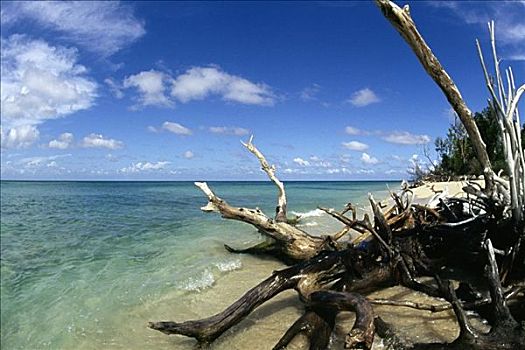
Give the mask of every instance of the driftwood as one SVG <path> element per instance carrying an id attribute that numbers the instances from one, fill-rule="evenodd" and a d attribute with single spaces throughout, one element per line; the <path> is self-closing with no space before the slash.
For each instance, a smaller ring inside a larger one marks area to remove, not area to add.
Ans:
<path id="1" fill-rule="evenodd" d="M 304 313 L 279 340 L 274 349 L 284 349 L 297 334 L 305 333 L 309 340 L 311 349 L 325 349 L 329 347 L 338 311 L 353 311 L 357 319 L 345 338 L 345 348 L 370 348 L 377 332 L 393 349 L 525 349 L 525 328 L 523 306 L 525 302 L 525 252 L 521 243 L 524 239 L 525 164 L 520 136 L 517 102 L 525 90 L 524 86 L 515 90 L 512 72 L 508 72 L 508 90 L 503 89 L 494 42 L 494 25 L 490 25 L 496 73 L 495 89 L 489 76 L 480 50 L 480 56 L 493 102 L 496 107 L 507 154 L 507 181 L 493 171 L 476 124 L 458 89 L 418 32 L 407 6 L 402 9 L 389 0 L 375 0 L 381 11 L 411 47 L 427 72 L 439 86 L 465 126 L 485 174 L 485 187 L 470 184 L 464 189 L 469 198 L 452 198 L 441 192 L 424 205 L 414 203 L 412 192 L 404 182 L 399 193 L 391 193 L 393 205 L 385 209 L 369 195 L 373 220 L 366 214 L 359 220 L 355 206 L 349 203 L 340 211 L 330 208 L 318 207 L 345 226 L 340 231 L 320 236 L 314 236 L 296 227 L 293 220 L 287 217 L 288 204 L 284 184 L 276 177 L 276 170 L 253 143 L 253 136 L 244 146 L 259 160 L 262 169 L 279 190 L 275 217 L 266 216 L 261 210 L 233 206 L 216 195 L 205 182 L 194 183 L 208 198 L 208 204 L 200 209 L 206 212 L 218 212 L 224 218 L 249 223 L 268 239 L 264 242 L 246 249 L 225 248 L 232 253 L 265 254 L 275 256 L 291 266 L 276 272 L 250 290 L 222 312 L 201 320 L 178 322 L 150 322 L 149 327 L 167 334 L 178 334 L 195 338 L 201 344 L 209 344 L 259 306 L 285 290 L 294 289 L 304 304 Z M 436 312 L 452 309 L 460 328 L 460 336 L 451 343 L 414 344 L 402 339 L 396 334 L 395 325 L 388 324 L 374 314 L 372 304 L 407 307 Z M 368 293 L 399 284 L 442 300 L 438 305 L 381 299 L 367 299 Z M 466 310 L 476 312 L 489 322 L 490 330 L 484 333 L 474 328 L 466 314 Z M 457 289 L 441 273 L 446 266 L 463 273 L 451 277 L 461 281 Z M 420 276 L 433 277 L 437 286 L 421 282 Z M 344 240 L 351 231 L 356 237 Z"/>

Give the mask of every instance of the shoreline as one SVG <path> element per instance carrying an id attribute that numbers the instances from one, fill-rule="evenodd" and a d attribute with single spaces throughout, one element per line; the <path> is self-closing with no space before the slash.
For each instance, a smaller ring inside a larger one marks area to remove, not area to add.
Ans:
<path id="1" fill-rule="evenodd" d="M 295 320 L 301 316 L 304 307 L 293 290 L 288 290 L 268 301 L 256 309 L 252 313 L 214 342 L 212 348 L 217 350 L 228 349 L 242 349 L 249 348 L 259 350 L 272 348 Z M 243 256 L 243 268 L 231 272 L 223 276 L 211 287 L 191 296 L 192 319 L 207 317 L 221 311 L 237 300 L 240 296 L 270 275 L 276 269 L 287 268 L 284 264 L 271 258 Z M 400 337 L 415 342 L 451 342 L 458 336 L 459 330 L 452 310 L 434 312 L 403 307 L 383 305 L 373 305 L 375 314 L 394 325 Z M 368 294 L 367 297 L 438 305 L 443 302 L 401 286 L 394 286 Z M 449 182 L 430 182 L 412 189 L 415 201 L 426 203 L 437 191 L 445 191 L 454 196 L 463 196 L 462 187 L 466 185 L 467 181 L 453 181 Z M 331 348 L 343 348 L 345 335 L 352 326 L 355 318 L 352 312 L 342 312 L 338 315 Z M 189 348 L 195 346 L 195 340 L 182 336 L 173 336 L 169 342 L 179 348 Z M 307 344 L 306 337 L 299 335 L 289 344 L 288 349 L 304 349 Z M 376 336 L 372 349 L 378 350 L 385 349 L 382 339 Z M 174 315 L 164 306 L 160 318 L 169 318 Z M 149 312 L 148 317 L 160 319 Z M 389 193 L 380 191 L 387 197 Z M 380 198 L 383 202 L 389 198 Z"/>
<path id="2" fill-rule="evenodd" d="M 426 182 L 422 185 L 412 188 L 411 189 L 415 196 L 415 199 L 419 201 L 431 198 L 436 192 L 433 191 L 441 192 L 447 191 L 450 196 L 455 197 L 465 197 L 466 195 L 462 188 L 469 183 L 472 182 L 476 183 L 484 187 L 484 180 L 466 180 L 464 181 L 458 181 L 436 182 Z"/>

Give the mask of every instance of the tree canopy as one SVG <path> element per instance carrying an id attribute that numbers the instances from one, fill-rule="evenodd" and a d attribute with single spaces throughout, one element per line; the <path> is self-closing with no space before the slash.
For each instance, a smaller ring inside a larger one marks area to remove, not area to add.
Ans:
<path id="1" fill-rule="evenodd" d="M 436 175 L 454 176 L 469 175 L 481 175 L 483 171 L 482 167 L 474 151 L 472 143 L 467 133 L 460 120 L 456 117 L 454 121 L 448 129 L 447 136 L 443 138 L 439 137 L 435 140 L 435 148 L 439 161 L 433 172 Z M 505 169 L 505 155 L 504 155 L 502 138 L 497 124 L 498 122 L 493 108 L 490 106 L 481 111 L 474 114 L 474 120 L 485 143 L 487 152 L 489 156 L 490 161 L 495 172 Z M 521 137 L 523 140 L 525 133 L 525 125 L 522 125 L 521 132 Z"/>

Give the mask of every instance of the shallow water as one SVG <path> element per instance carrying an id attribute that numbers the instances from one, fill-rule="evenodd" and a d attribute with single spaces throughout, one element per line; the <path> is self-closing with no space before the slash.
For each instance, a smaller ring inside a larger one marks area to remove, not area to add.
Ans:
<path id="1" fill-rule="evenodd" d="M 193 348 L 194 341 L 183 337 L 169 337 L 146 328 L 149 320 L 184 320 L 207 316 L 222 309 L 282 265 L 278 261 L 228 254 L 223 247 L 224 242 L 236 247 L 244 247 L 262 240 L 250 225 L 220 219 L 219 215 L 202 213 L 199 208 L 206 203 L 203 194 L 189 182 L 11 182 L 1 181 L 1 341 L 3 349 L 154 349 Z M 315 210 L 317 205 L 340 208 L 349 201 L 365 207 L 367 191 L 379 191 L 378 199 L 385 194 L 386 182 L 293 182 L 286 184 L 290 210 L 304 214 L 303 228 L 314 233 L 333 233 L 340 227 L 338 223 Z M 301 311 L 293 291 L 278 297 L 275 302 L 263 306 L 213 346 L 218 349 L 265 349 L 271 348 Z M 270 215 L 273 211 L 277 194 L 270 182 L 221 182 L 209 184 L 218 194 L 234 205 L 257 206 Z M 396 187 L 399 183 L 389 183 L 390 187 Z"/>

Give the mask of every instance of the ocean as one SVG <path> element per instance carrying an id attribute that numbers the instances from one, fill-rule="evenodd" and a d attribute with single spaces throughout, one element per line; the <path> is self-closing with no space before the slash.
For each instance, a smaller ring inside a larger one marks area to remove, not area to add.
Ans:
<path id="1" fill-rule="evenodd" d="M 230 254 L 223 247 L 224 243 L 237 247 L 246 247 L 261 241 L 261 237 L 251 225 L 222 219 L 218 214 L 199 211 L 207 202 L 202 192 L 190 182 L 29 182 L 1 181 L 1 349 L 192 349 L 195 343 L 193 339 L 177 336 L 169 337 L 146 327 L 148 321 L 159 320 L 180 321 L 208 316 L 221 310 L 275 270 L 285 266 L 274 259 Z M 303 215 L 302 228 L 314 234 L 333 233 L 342 226 L 315 208 L 319 205 L 341 209 L 348 201 L 368 209 L 367 192 L 374 192 L 378 199 L 385 198 L 387 187 L 398 188 L 399 182 L 286 182 L 289 211 Z M 217 349 L 270 349 L 301 312 L 301 306 L 293 292 L 287 292 L 262 307 L 211 346 Z M 209 182 L 210 186 L 218 195 L 234 205 L 260 208 L 271 217 L 277 196 L 276 188 L 269 182 Z"/>

